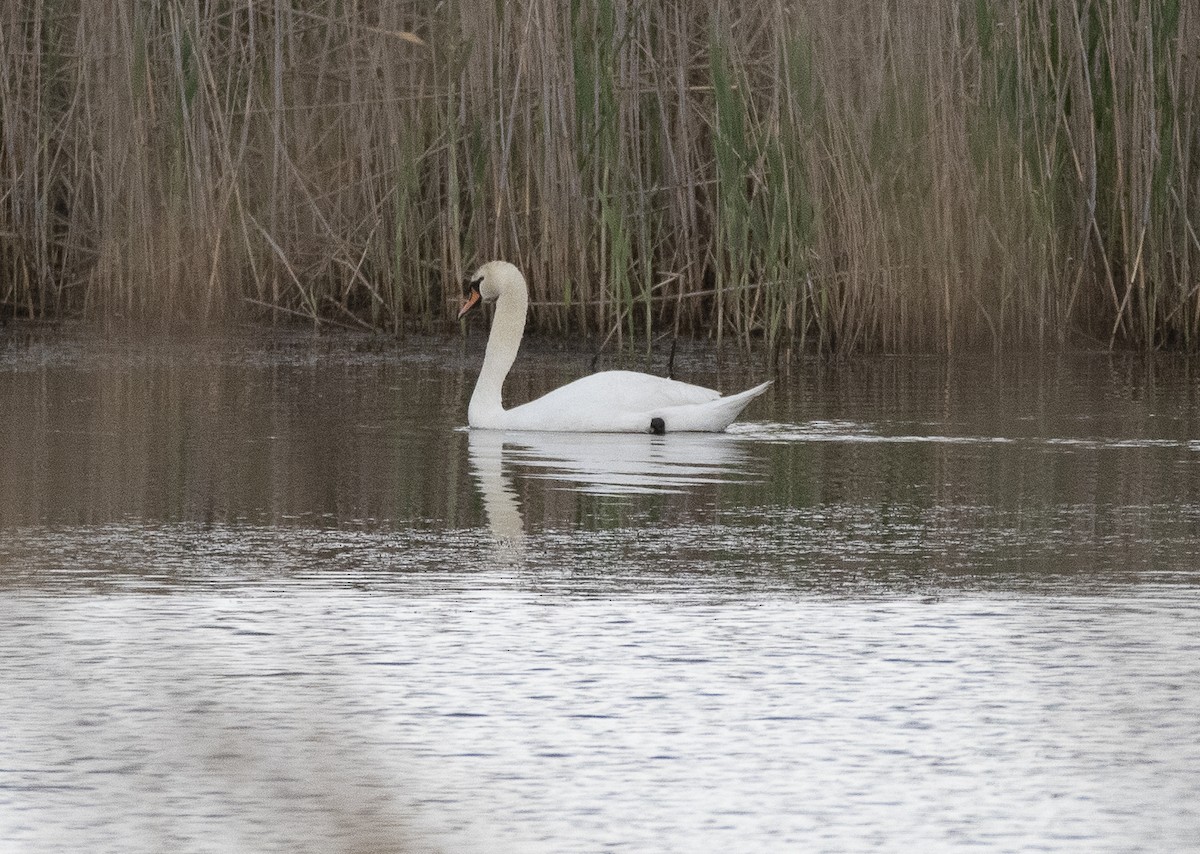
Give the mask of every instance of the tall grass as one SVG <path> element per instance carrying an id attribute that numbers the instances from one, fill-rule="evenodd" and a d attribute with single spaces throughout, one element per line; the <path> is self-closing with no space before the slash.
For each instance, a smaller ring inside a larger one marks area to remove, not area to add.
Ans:
<path id="1" fill-rule="evenodd" d="M 523 0 L 513 3 L 356 0 L 179 0 L 111 6 L 90 0 L 7 3 L 0 15 L 0 312 L 39 318 L 79 312 L 140 322 L 205 323 L 234 318 L 302 318 L 392 330 L 444 325 L 461 276 L 478 261 L 504 256 L 524 268 L 531 283 L 535 326 L 548 331 L 645 342 L 668 330 L 767 344 L 773 350 L 928 350 L 1057 346 L 1078 341 L 1145 348 L 1200 347 L 1200 12 L 1181 0 L 814 0 L 802 4 L 775 0 Z"/>

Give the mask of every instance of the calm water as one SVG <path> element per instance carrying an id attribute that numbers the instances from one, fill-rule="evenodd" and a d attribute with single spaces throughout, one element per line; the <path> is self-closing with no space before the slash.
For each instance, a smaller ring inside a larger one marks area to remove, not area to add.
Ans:
<path id="1" fill-rule="evenodd" d="M 478 336 L 397 344 L 382 339 L 302 336 L 138 342 L 0 328 L 0 850 L 19 852 L 654 851 L 1027 850 L 1069 851 L 1200 850 L 1200 369 L 1194 361 L 1099 355 L 986 360 L 881 359 L 791 365 L 727 436 L 604 437 L 488 434 L 461 429 L 483 341 Z M 520 401 L 587 371 L 592 356 L 542 345 L 525 354 L 507 388 Z M 756 367 L 698 350 L 675 360 L 678 377 L 733 390 L 763 378 Z"/>

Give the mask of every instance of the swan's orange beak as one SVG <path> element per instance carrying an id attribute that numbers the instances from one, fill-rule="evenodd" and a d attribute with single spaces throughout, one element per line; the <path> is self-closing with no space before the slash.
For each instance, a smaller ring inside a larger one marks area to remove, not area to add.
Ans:
<path id="1" fill-rule="evenodd" d="M 458 313 L 457 318 L 461 320 L 465 316 L 481 301 L 481 293 L 477 290 L 472 290 L 468 298 L 463 304 Z"/>
<path id="2" fill-rule="evenodd" d="M 463 290 L 465 301 L 458 313 L 457 318 L 460 320 L 472 310 L 481 300 L 481 285 L 483 281 L 483 275 L 472 280 L 468 278 L 464 281 Z"/>

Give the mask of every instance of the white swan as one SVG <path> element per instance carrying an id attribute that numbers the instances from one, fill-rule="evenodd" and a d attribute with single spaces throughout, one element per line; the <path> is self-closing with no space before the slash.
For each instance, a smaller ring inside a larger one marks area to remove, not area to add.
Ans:
<path id="1" fill-rule="evenodd" d="M 496 303 L 484 360 L 468 409 L 468 421 L 471 428 L 531 431 L 622 432 L 659 433 L 683 431 L 719 432 L 725 430 L 750 401 L 768 388 L 770 381 L 725 398 L 715 390 L 642 373 L 626 371 L 608 371 L 587 376 L 552 391 L 534 401 L 506 410 L 502 402 L 502 385 L 515 359 L 523 336 L 528 300 L 527 284 L 519 269 L 505 261 L 490 261 L 478 269 L 465 288 L 466 300 L 457 316 L 461 319 L 482 300 Z"/>

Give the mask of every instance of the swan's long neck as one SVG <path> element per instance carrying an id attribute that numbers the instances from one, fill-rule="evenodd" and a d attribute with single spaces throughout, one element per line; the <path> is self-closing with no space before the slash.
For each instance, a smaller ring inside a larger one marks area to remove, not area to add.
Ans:
<path id="1" fill-rule="evenodd" d="M 511 291 L 502 295 L 497 301 L 482 368 L 469 404 L 468 421 L 472 427 L 499 427 L 498 419 L 503 416 L 502 389 L 504 381 L 516 358 L 524 329 L 528 301 L 525 292 Z"/>

